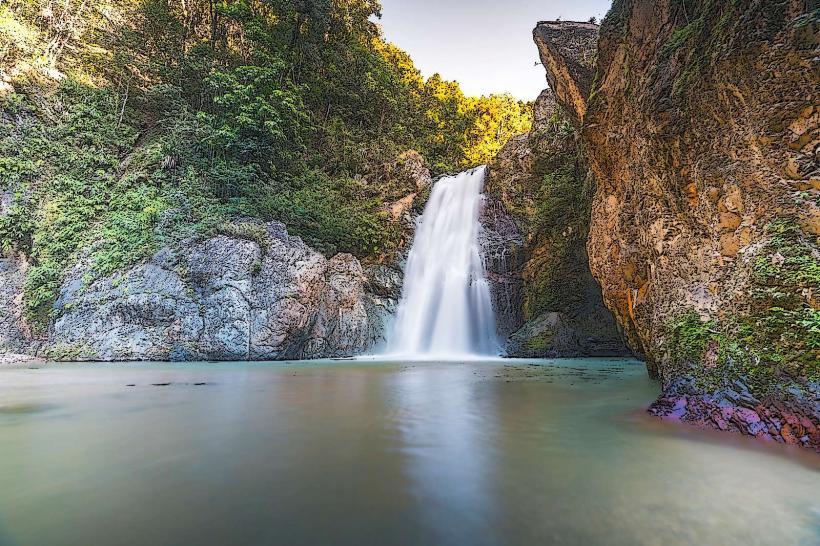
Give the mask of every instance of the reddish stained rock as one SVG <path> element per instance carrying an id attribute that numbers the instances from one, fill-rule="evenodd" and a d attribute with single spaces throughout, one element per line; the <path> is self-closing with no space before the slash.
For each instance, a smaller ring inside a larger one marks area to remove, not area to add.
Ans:
<path id="1" fill-rule="evenodd" d="M 650 406 L 649 413 L 665 420 L 684 422 L 702 428 L 713 428 L 753 436 L 761 440 L 782 442 L 791 445 L 797 445 L 820 452 L 820 418 L 811 411 L 810 404 L 798 399 L 774 402 L 767 400 L 757 403 L 753 409 L 739 405 L 724 393 L 713 394 L 697 392 L 692 383 L 678 383 L 666 386 L 666 393 Z"/>
<path id="2" fill-rule="evenodd" d="M 800 441 L 793 431 L 791 426 L 788 424 L 784 424 L 780 431 L 780 435 L 785 443 L 792 445 L 796 445 L 800 443 Z"/>
<path id="3" fill-rule="evenodd" d="M 761 422 L 760 416 L 754 411 L 750 409 L 741 407 L 736 409 L 735 416 L 742 422 L 746 424 L 751 425 Z"/>
<path id="4" fill-rule="evenodd" d="M 806 2 L 683 2 L 632 0 L 616 3 L 600 28 L 595 55 L 594 27 L 578 23 L 544 22 L 535 29 L 534 38 L 558 101 L 574 121 L 596 182 L 587 248 L 592 273 L 601 284 L 603 295 L 634 350 L 646 355 L 650 375 L 664 380 L 664 395 L 649 409 L 654 415 L 721 429 L 719 417 L 731 431 L 785 441 L 780 432 L 784 424 L 801 445 L 820 451 L 817 434 L 797 434 L 796 425 L 808 418 L 815 431 L 820 427 L 820 384 L 804 382 L 815 359 L 803 359 L 808 346 L 783 347 L 790 360 L 809 363 L 783 382 L 791 384 L 760 401 L 730 384 L 709 393 L 692 387 L 677 391 L 670 383 L 691 380 L 705 369 L 714 377 L 734 374 L 729 359 L 719 359 L 713 344 L 691 361 L 692 374 L 669 349 L 671 321 L 687 311 L 720 324 L 726 316 L 764 318 L 770 305 L 750 305 L 750 293 L 760 288 L 754 269 L 759 260 L 773 260 L 772 267 L 783 267 L 783 255 L 770 250 L 777 246 L 767 226 L 774 220 L 798 221 L 802 248 L 816 260 L 820 211 L 811 200 L 794 198 L 795 188 L 806 191 L 812 186 L 818 146 L 818 97 L 817 12 Z M 789 288 L 795 298 L 803 291 L 800 309 L 817 308 L 814 286 Z M 717 409 L 725 405 L 746 409 L 735 414 Z M 801 184 L 784 183 L 783 175 L 801 180 Z M 675 403 L 686 394 L 686 404 Z M 594 67 L 577 60 L 588 59 Z"/>

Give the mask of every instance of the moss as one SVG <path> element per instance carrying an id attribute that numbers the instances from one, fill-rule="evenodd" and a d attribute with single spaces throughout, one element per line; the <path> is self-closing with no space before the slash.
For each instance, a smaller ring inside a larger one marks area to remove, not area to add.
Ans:
<path id="1" fill-rule="evenodd" d="M 678 96 L 682 96 L 686 94 L 689 89 L 693 88 L 701 76 L 703 65 L 701 62 L 697 61 L 689 64 L 681 71 L 675 79 L 673 85 L 673 95 Z"/>
<path id="2" fill-rule="evenodd" d="M 589 225 L 591 202 L 594 191 L 592 183 L 580 165 L 579 152 L 574 148 L 572 134 L 566 134 L 562 128 L 567 117 L 560 112 L 556 112 L 549 130 L 536 139 L 532 146 L 535 157 L 534 173 L 542 180 L 538 188 L 521 188 L 529 199 L 519 199 L 524 205 L 512 210 L 513 214 L 523 216 L 527 231 L 527 263 L 524 270 L 525 288 L 523 305 L 525 318 L 530 319 L 548 311 L 570 312 L 583 305 L 589 273 L 585 246 Z"/>
<path id="3" fill-rule="evenodd" d="M 699 387 L 707 391 L 714 391 L 740 381 L 755 395 L 761 397 L 774 394 L 780 396 L 790 387 L 803 385 L 820 377 L 818 354 L 820 347 L 820 311 L 812 309 L 793 311 L 774 308 L 762 316 L 747 316 L 718 323 L 712 320 L 702 320 L 695 311 L 687 311 L 667 323 L 664 347 L 667 353 L 671 373 L 692 376 Z"/>
<path id="4" fill-rule="evenodd" d="M 78 344 L 61 344 L 53 346 L 47 349 L 44 355 L 46 359 L 62 362 L 67 362 L 83 360 L 93 360 L 99 356 L 86 344 L 76 343 Z"/>
<path id="5" fill-rule="evenodd" d="M 764 374 L 753 366 L 753 357 L 738 341 L 724 331 L 713 320 L 702 320 L 695 311 L 687 311 L 670 321 L 666 326 L 665 348 L 669 356 L 669 362 L 676 375 L 685 375 L 693 378 L 697 387 L 708 392 L 713 392 L 727 386 L 738 380 L 749 386 L 754 393 L 771 392 L 773 385 L 768 373 Z"/>
<path id="6" fill-rule="evenodd" d="M 585 282 L 589 274 L 583 238 L 573 236 L 565 237 L 559 234 L 557 237 L 544 240 L 537 244 L 525 268 L 525 286 L 523 306 L 525 318 L 530 319 L 548 311 L 571 312 L 576 311 L 583 305 L 585 296 Z"/>
<path id="7" fill-rule="evenodd" d="M 756 347 L 764 360 L 775 362 L 792 375 L 799 377 L 817 377 L 820 358 L 820 312 L 817 308 L 817 296 L 820 292 L 820 254 L 811 239 L 805 235 L 794 221 L 788 218 L 780 218 L 769 223 L 765 228 L 769 238 L 761 253 L 753 262 L 752 277 L 753 283 L 749 313 L 740 322 L 746 340 Z"/>
<path id="8" fill-rule="evenodd" d="M 526 340 L 526 348 L 533 354 L 543 355 L 544 354 L 553 347 L 554 332 L 548 330 Z"/>
<path id="9" fill-rule="evenodd" d="M 591 85 L 587 102 L 590 105 L 592 105 L 599 93 L 600 89 L 601 82 L 600 80 L 601 76 L 600 71 L 600 67 L 596 68 L 594 77 Z"/>
<path id="10" fill-rule="evenodd" d="M 608 34 L 617 35 L 623 37 L 627 35 L 629 27 L 628 23 L 630 14 L 634 0 L 614 0 L 610 9 L 602 21 L 600 30 L 601 34 Z"/>
<path id="11" fill-rule="evenodd" d="M 675 30 L 665 44 L 661 48 L 661 55 L 668 56 L 685 44 L 694 36 L 698 36 L 703 30 L 705 23 L 703 15 L 693 22 Z"/>
<path id="12" fill-rule="evenodd" d="M 722 2 L 711 0 L 700 2 L 689 0 L 675 0 L 671 6 L 674 20 L 684 22 L 683 26 L 675 29 L 660 49 L 660 56 L 663 61 L 674 57 L 680 62 L 680 68 L 673 81 L 672 94 L 677 97 L 685 97 L 703 78 L 708 68 L 715 65 L 715 59 L 736 33 L 735 25 L 741 6 L 735 2 Z M 660 62 L 659 68 L 666 67 L 666 63 Z"/>
<path id="13" fill-rule="evenodd" d="M 820 311 L 815 297 L 820 293 L 820 254 L 812 240 L 803 233 L 792 218 L 779 218 L 766 225 L 767 240 L 752 263 L 750 296 L 742 301 L 734 316 L 725 317 L 718 323 L 714 321 L 701 322 L 694 311 L 681 315 L 667 325 L 666 348 L 673 369 L 678 373 L 693 375 L 704 388 L 714 389 L 736 380 L 742 381 L 758 396 L 776 393 L 780 395 L 790 386 L 800 386 L 820 378 Z"/>
<path id="14" fill-rule="evenodd" d="M 699 315 L 693 311 L 689 311 L 672 320 L 667 325 L 667 338 L 668 346 L 673 354 L 673 358 L 697 361 L 702 358 L 710 341 L 714 340 L 716 333 L 714 325 L 711 321 L 702 321 Z"/>
<path id="15" fill-rule="evenodd" d="M 765 248 L 766 255 L 758 257 L 755 261 L 753 273 L 756 280 L 761 284 L 768 286 L 777 286 L 794 289 L 813 288 L 820 288 L 820 262 L 814 252 L 810 241 L 802 232 L 797 223 L 790 219 L 781 218 L 770 222 L 766 227 L 766 232 L 771 236 Z"/>
<path id="16" fill-rule="evenodd" d="M 245 221 L 243 222 L 229 222 L 221 224 L 217 229 L 217 233 L 233 238 L 240 239 L 244 239 L 256 243 L 264 253 L 267 247 L 267 230 L 265 225 L 257 221 Z"/>

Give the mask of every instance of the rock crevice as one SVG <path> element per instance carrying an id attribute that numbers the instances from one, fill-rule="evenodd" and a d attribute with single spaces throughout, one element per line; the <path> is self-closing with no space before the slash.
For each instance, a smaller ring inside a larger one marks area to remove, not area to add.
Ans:
<path id="1" fill-rule="evenodd" d="M 534 125 L 531 132 L 511 139 L 491 164 L 486 187 L 486 199 L 482 216 L 482 243 L 497 316 L 508 356 L 531 358 L 545 357 L 618 356 L 631 354 L 625 345 L 612 315 L 604 306 L 600 288 L 591 275 L 585 247 L 591 186 L 573 134 L 565 131 L 566 115 L 558 108 L 554 94 L 547 88 L 534 104 Z"/>

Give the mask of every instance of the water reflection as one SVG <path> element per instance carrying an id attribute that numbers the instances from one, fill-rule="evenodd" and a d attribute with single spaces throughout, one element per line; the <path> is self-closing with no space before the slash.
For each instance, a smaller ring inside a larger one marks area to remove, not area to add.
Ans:
<path id="1" fill-rule="evenodd" d="M 396 396 L 392 401 L 396 411 L 393 417 L 401 433 L 401 443 L 397 446 L 404 460 L 405 470 L 410 479 L 410 489 L 417 503 L 416 509 L 431 532 L 435 544 L 498 544 L 499 540 L 492 526 L 492 515 L 498 510 L 493 489 L 497 467 L 496 439 L 497 433 L 492 392 L 488 384 L 475 381 L 475 370 L 468 366 L 451 364 L 445 367 L 420 365 L 391 376 L 386 381 L 387 389 Z"/>
<path id="2" fill-rule="evenodd" d="M 0 413 L 0 545 L 130 544 L 578 544 L 647 545 L 722 544 L 820 544 L 820 466 L 816 457 L 781 449 L 761 449 L 752 441 L 669 426 L 646 418 L 640 409 L 656 395 L 657 386 L 646 378 L 643 366 L 625 361 L 586 360 L 531 366 L 500 363 L 335 363 L 251 366 L 238 364 L 90 367 L 64 366 L 34 370 L 0 370 Z"/>

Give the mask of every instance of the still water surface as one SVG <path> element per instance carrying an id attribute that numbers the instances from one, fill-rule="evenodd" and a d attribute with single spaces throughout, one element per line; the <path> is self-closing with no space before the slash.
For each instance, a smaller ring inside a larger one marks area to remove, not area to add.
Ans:
<path id="1" fill-rule="evenodd" d="M 432 545 L 559 544 L 582 545 L 820 545 L 820 459 L 815 455 L 654 421 L 641 411 L 659 390 L 637 361 L 598 359 L 520 362 L 428 363 L 326 362 L 282 364 L 212 364 L 66 365 L 0 370 L 0 545 L 212 545 L 235 544 Z"/>

